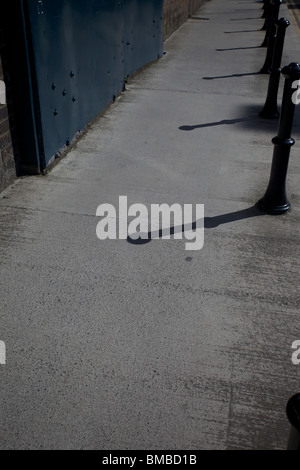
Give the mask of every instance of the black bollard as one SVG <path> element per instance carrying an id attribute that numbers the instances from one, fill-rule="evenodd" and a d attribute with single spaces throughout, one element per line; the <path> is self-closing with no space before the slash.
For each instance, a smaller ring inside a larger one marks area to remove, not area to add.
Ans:
<path id="1" fill-rule="evenodd" d="M 269 14 L 270 16 L 270 0 L 265 4 L 264 9 L 264 13 L 262 17 L 262 18 L 266 18 L 265 19 L 262 29 L 261 27 L 261 30 L 265 30 L 267 29 Z"/>
<path id="2" fill-rule="evenodd" d="M 291 146 L 296 142 L 291 136 L 295 107 L 295 103 L 293 99 L 293 94 L 295 93 L 294 82 L 300 79 L 300 65 L 297 63 L 292 63 L 282 69 L 282 73 L 285 79 L 280 118 L 279 124 L 278 135 L 271 140 L 274 146 L 273 158 L 269 183 L 263 198 L 259 200 L 257 204 L 258 208 L 267 213 L 275 215 L 283 213 L 289 209 L 291 205 L 286 196 L 286 180 L 290 151 Z"/>
<path id="3" fill-rule="evenodd" d="M 263 42 L 260 47 L 266 47 L 268 46 L 269 38 L 273 31 L 273 28 L 274 24 L 278 19 L 280 6 L 283 2 L 283 0 L 271 0 L 269 6 L 266 31 L 265 37 Z"/>
<path id="4" fill-rule="evenodd" d="M 264 4 L 262 8 L 263 9 L 263 13 L 261 18 L 266 18 L 268 14 L 268 9 L 270 2 L 270 0 L 266 1 L 268 2 L 264 2 Z"/>
<path id="5" fill-rule="evenodd" d="M 287 450 L 300 450 L 300 392 L 289 399 L 286 408 L 286 414 L 291 426 L 288 439 Z"/>
<path id="6" fill-rule="evenodd" d="M 268 38 L 270 33 L 270 29 L 272 22 L 271 22 L 273 14 L 274 8 L 274 6 L 272 2 L 270 2 L 268 6 L 268 15 L 266 16 L 264 26 L 266 31 L 264 39 L 262 45 L 261 43 L 261 47 L 267 47 L 268 43 Z"/>
<path id="7" fill-rule="evenodd" d="M 278 118 L 280 114 L 277 107 L 277 101 L 280 78 L 281 68 L 280 69 L 286 29 L 291 23 L 285 18 L 281 18 L 276 22 L 276 26 L 277 30 L 275 44 L 273 59 L 271 68 L 269 69 L 270 73 L 267 96 L 265 104 L 262 110 L 259 114 L 261 117 L 268 118 Z"/>
<path id="8" fill-rule="evenodd" d="M 263 25 L 261 29 L 263 31 L 267 29 L 268 19 L 268 17 L 266 17 Z"/>
<path id="9" fill-rule="evenodd" d="M 266 56 L 264 64 L 260 71 L 260 73 L 268 74 L 269 70 L 272 65 L 275 47 L 277 33 L 277 29 L 276 22 L 271 21 L 270 27 L 269 29 L 268 42 Z"/>

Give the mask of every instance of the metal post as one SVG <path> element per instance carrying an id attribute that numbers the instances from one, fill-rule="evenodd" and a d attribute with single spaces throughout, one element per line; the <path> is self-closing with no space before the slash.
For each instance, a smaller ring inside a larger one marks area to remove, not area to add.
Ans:
<path id="1" fill-rule="evenodd" d="M 268 17 L 266 17 L 263 25 L 261 29 L 263 31 L 267 29 L 268 19 Z"/>
<path id="2" fill-rule="evenodd" d="M 268 0 L 268 1 L 264 3 L 263 10 L 264 8 L 264 14 L 263 12 L 262 18 L 265 18 L 264 24 L 261 30 L 265 30 L 267 29 L 268 19 L 270 12 L 270 0 Z"/>
<path id="3" fill-rule="evenodd" d="M 267 13 L 268 11 L 267 17 L 266 15 L 264 26 L 266 31 L 264 39 L 262 45 L 261 43 L 261 47 L 267 47 L 268 43 L 268 38 L 270 30 L 271 24 L 271 19 L 273 14 L 274 6 L 272 2 L 270 2 L 268 6 Z"/>
<path id="4" fill-rule="evenodd" d="M 275 45 L 277 32 L 276 22 L 271 21 L 271 24 L 269 29 L 268 42 L 266 56 L 264 64 L 260 71 L 260 73 L 268 74 L 269 70 L 272 65 L 273 58 L 274 54 Z"/>
<path id="5" fill-rule="evenodd" d="M 267 213 L 275 215 L 283 213 L 289 209 L 291 205 L 286 196 L 286 178 L 287 174 L 290 151 L 291 146 L 296 142 L 291 136 L 295 107 L 295 103 L 293 99 L 293 94 L 296 90 L 293 87 L 293 82 L 300 79 L 300 65 L 297 63 L 292 63 L 282 69 L 282 73 L 285 78 L 284 90 L 283 94 L 280 118 L 279 124 L 278 135 L 271 140 L 274 146 L 273 158 L 269 183 L 263 198 L 259 200 L 257 204 L 260 209 Z"/>
<path id="6" fill-rule="evenodd" d="M 267 14 L 268 7 L 270 3 L 270 0 L 266 1 L 265 1 L 262 8 L 263 9 L 263 13 L 261 18 L 266 18 Z"/>
<path id="7" fill-rule="evenodd" d="M 262 42 L 261 47 L 266 47 L 268 46 L 269 38 L 273 31 L 273 27 L 274 23 L 278 20 L 280 6 L 283 2 L 283 0 L 271 0 L 269 7 L 268 22 L 267 21 L 266 34 L 263 43 Z"/>
<path id="8" fill-rule="evenodd" d="M 276 26 L 277 30 L 275 44 L 273 59 L 271 68 L 269 69 L 270 73 L 268 89 L 266 101 L 263 110 L 258 114 L 262 117 L 267 118 L 278 118 L 280 114 L 277 107 L 277 101 L 280 78 L 281 68 L 280 69 L 286 29 L 290 24 L 290 23 L 286 18 L 282 18 L 276 22 Z"/>
<path id="9" fill-rule="evenodd" d="M 300 392 L 289 399 L 286 407 L 286 411 L 287 417 L 291 425 L 287 446 L 287 450 L 300 450 Z"/>

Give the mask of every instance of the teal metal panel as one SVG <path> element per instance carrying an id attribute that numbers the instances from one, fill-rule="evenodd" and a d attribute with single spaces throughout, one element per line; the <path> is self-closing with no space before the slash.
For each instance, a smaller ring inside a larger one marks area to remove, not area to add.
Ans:
<path id="1" fill-rule="evenodd" d="M 146 64 L 160 57 L 163 53 L 163 2 L 150 0 L 144 0 L 140 1 L 134 0 L 124 0 L 124 10 L 123 14 L 124 18 L 124 51 L 125 75 L 128 75 L 137 70 Z"/>
<path id="2" fill-rule="evenodd" d="M 72 140 L 75 134 L 82 129 L 113 100 L 116 95 L 122 91 L 125 77 L 163 54 L 163 0 L 24 0 L 24 9 L 27 45 L 30 49 L 30 69 L 35 78 L 31 84 L 37 88 L 34 96 L 36 112 L 35 116 L 39 140 L 39 165 L 42 169 L 50 163 L 56 153 Z"/>

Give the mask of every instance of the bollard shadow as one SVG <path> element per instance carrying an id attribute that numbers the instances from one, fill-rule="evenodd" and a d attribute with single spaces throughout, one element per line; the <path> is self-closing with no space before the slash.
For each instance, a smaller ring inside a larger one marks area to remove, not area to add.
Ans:
<path id="1" fill-rule="evenodd" d="M 132 244 L 139 245 L 143 245 L 148 243 L 155 239 L 160 239 L 165 236 L 172 235 L 176 233 L 184 233 L 185 231 L 196 230 L 197 226 L 200 227 L 204 225 L 204 229 L 212 229 L 221 225 L 259 216 L 266 215 L 266 213 L 262 211 L 255 205 L 248 208 L 234 212 L 222 214 L 214 217 L 204 217 L 204 221 L 201 219 L 185 225 L 171 226 L 172 227 L 147 232 L 149 233 L 138 233 L 132 234 L 127 237 L 127 241 Z"/>
<path id="2" fill-rule="evenodd" d="M 242 13 L 249 12 L 255 12 L 257 15 L 257 11 L 258 11 L 256 7 L 254 8 L 236 8 L 232 10 L 234 13 L 239 12 L 244 12 Z M 245 3 L 254 3 L 251 1 L 247 2 Z M 243 3 L 244 6 L 245 2 L 240 2 L 238 3 Z"/>
<path id="3" fill-rule="evenodd" d="M 271 139 L 273 137 L 277 134 L 278 124 L 279 119 L 268 119 L 260 116 L 259 114 L 262 110 L 264 106 L 264 99 L 261 104 L 262 105 L 254 104 L 244 105 L 240 107 L 240 114 L 248 117 L 248 119 L 240 123 L 246 129 L 250 129 L 255 131 L 258 133 L 264 133 L 266 137 Z M 278 111 L 280 112 L 281 108 L 278 104 Z"/>
<path id="4" fill-rule="evenodd" d="M 262 30 L 260 29 L 256 29 L 254 30 L 245 30 L 229 31 L 224 31 L 224 34 L 230 34 L 243 33 L 254 32 L 258 32 Z"/>
<path id="5" fill-rule="evenodd" d="M 236 21 L 251 20 L 258 20 L 262 18 L 260 17 L 247 17 L 245 18 L 233 18 L 229 20 L 232 21 Z"/>
<path id="6" fill-rule="evenodd" d="M 241 126 L 253 129 L 258 132 L 264 132 L 267 138 L 269 134 L 271 138 L 276 136 L 278 132 L 279 118 L 275 119 L 270 119 L 262 117 L 259 114 L 262 110 L 265 104 L 263 99 L 261 105 L 257 104 L 246 104 L 239 106 L 239 112 L 240 116 L 246 116 L 249 118 L 241 121 Z M 300 106 L 296 106 L 294 115 L 293 124 L 292 134 L 296 140 L 299 139 L 300 119 Z M 279 96 L 278 100 L 278 108 L 279 114 L 281 111 L 281 106 L 282 104 Z"/>
<path id="7" fill-rule="evenodd" d="M 241 107 L 240 115 L 241 117 L 233 119 L 225 119 L 218 121 L 211 122 L 198 124 L 182 125 L 178 129 L 182 131 L 193 131 L 199 129 L 206 128 L 223 125 L 233 125 L 237 124 L 249 129 L 254 130 L 258 132 L 264 132 L 276 134 L 278 120 L 262 118 L 259 114 L 263 107 L 263 102 L 261 106 L 255 105 L 245 106 Z M 295 115 L 295 125 L 297 125 L 297 120 Z"/>
<path id="8" fill-rule="evenodd" d="M 231 78 L 235 78 L 247 76 L 261 75 L 261 72 L 254 72 L 250 73 L 246 73 L 236 74 L 217 76 L 214 76 L 202 77 L 203 80 L 209 80 L 220 79 Z"/>
<path id="9" fill-rule="evenodd" d="M 191 131 L 197 129 L 222 125 L 227 125 L 234 124 L 245 121 L 249 118 L 238 118 L 236 119 L 226 119 L 219 121 L 202 124 L 190 125 L 184 125 L 179 127 L 179 130 L 187 131 Z"/>
<path id="10" fill-rule="evenodd" d="M 205 21 L 209 21 L 209 18 L 207 17 L 194 16 L 196 15 L 192 16 L 190 16 L 190 19 Z"/>
<path id="11" fill-rule="evenodd" d="M 227 48 L 222 49 L 220 48 L 215 50 L 218 51 L 230 51 L 241 50 L 256 49 L 258 48 L 259 49 L 262 47 L 260 46 L 246 46 L 248 47 L 243 47 Z"/>
<path id="12" fill-rule="evenodd" d="M 258 208 L 257 204 L 256 204 L 248 208 L 239 211 L 228 213 L 212 217 L 204 217 L 204 228 L 208 229 L 215 228 L 221 225 L 238 221 L 259 216 L 266 215 L 266 213 L 262 211 Z"/>

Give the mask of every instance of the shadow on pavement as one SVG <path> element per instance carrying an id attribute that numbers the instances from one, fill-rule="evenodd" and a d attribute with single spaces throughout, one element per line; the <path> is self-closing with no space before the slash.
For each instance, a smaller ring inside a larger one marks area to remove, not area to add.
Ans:
<path id="1" fill-rule="evenodd" d="M 148 243 L 154 239 L 158 239 L 169 235 L 173 235 L 176 233 L 184 233 L 185 231 L 196 230 L 197 226 L 203 226 L 203 221 L 197 220 L 190 224 L 183 225 L 179 226 L 173 226 L 168 228 L 160 229 L 155 231 L 151 231 L 147 233 L 136 233 L 128 236 L 127 241 L 132 244 L 140 245 Z M 234 212 L 220 215 L 213 217 L 204 217 L 204 229 L 210 229 L 218 227 L 220 225 L 238 221 L 239 220 L 265 215 L 265 213 L 258 209 L 259 208 L 255 205 L 249 208 Z"/>
<path id="2" fill-rule="evenodd" d="M 254 32 L 258 32 L 262 30 L 260 29 L 256 30 L 258 29 L 254 30 L 246 30 L 230 31 L 224 31 L 224 34 L 230 34 L 241 33 Z"/>
<path id="3" fill-rule="evenodd" d="M 193 125 L 184 125 L 179 127 L 180 130 L 187 131 L 191 131 L 199 128 L 214 127 L 212 126 L 225 125 L 234 124 L 248 120 L 248 118 L 238 118 L 236 119 L 226 119 L 219 121 L 209 123 Z"/>
<path id="4" fill-rule="evenodd" d="M 230 78 L 239 77 L 255 75 L 261 75 L 261 72 L 254 72 L 250 73 L 247 73 L 235 74 L 219 76 L 214 76 L 202 77 L 203 80 L 210 80 L 219 79 Z"/>
<path id="5" fill-rule="evenodd" d="M 193 131 L 199 129 L 223 125 L 232 125 L 236 124 L 244 126 L 246 128 L 260 132 L 273 132 L 275 137 L 277 131 L 279 119 L 268 119 L 260 117 L 259 114 L 265 104 L 262 102 L 261 106 L 257 105 L 249 105 L 242 108 L 240 112 L 241 117 L 232 119 L 224 119 L 219 121 L 204 123 L 185 125 L 180 126 L 178 130 L 185 131 Z M 297 116 L 295 116 L 295 122 L 294 126 L 297 126 Z"/>
<path id="6" fill-rule="evenodd" d="M 229 20 L 232 21 L 236 21 L 251 20 L 259 20 L 262 18 L 260 17 L 248 17 L 246 18 L 233 18 Z"/>
<path id="7" fill-rule="evenodd" d="M 225 51 L 243 50 L 250 49 L 254 49 L 261 48 L 261 46 L 248 46 L 244 47 L 240 47 L 228 48 L 220 49 L 222 48 L 216 49 L 217 52 L 222 51 L 222 52 Z"/>

